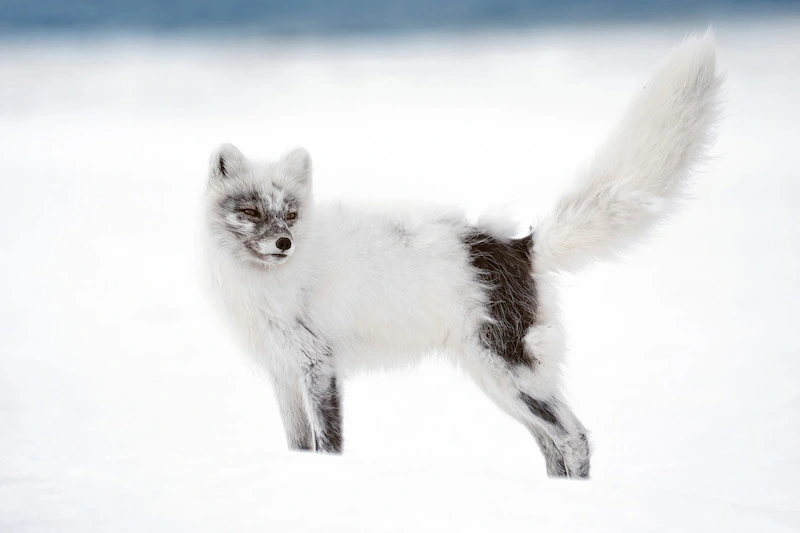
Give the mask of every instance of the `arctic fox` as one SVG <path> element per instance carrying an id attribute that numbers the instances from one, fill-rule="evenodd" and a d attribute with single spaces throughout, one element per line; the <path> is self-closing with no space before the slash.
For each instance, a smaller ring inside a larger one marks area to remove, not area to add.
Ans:
<path id="1" fill-rule="evenodd" d="M 460 211 L 447 208 L 374 209 L 336 204 L 312 203 L 312 167 L 308 152 L 298 147 L 271 163 L 253 163 L 231 144 L 221 145 L 211 158 L 206 197 L 205 225 L 212 289 L 252 355 L 271 377 L 290 449 L 340 453 L 343 445 L 341 394 L 343 377 L 360 368 L 412 362 L 422 354 L 443 353 L 464 369 L 492 401 L 531 431 L 545 457 L 547 475 L 586 478 L 590 469 L 590 448 L 586 429 L 571 410 L 560 388 L 560 370 L 565 352 L 564 335 L 558 319 L 554 273 L 577 269 L 594 259 L 611 258 L 663 219 L 679 201 L 692 166 L 704 158 L 716 114 L 719 79 L 716 74 L 713 38 L 710 34 L 688 39 L 676 48 L 633 102 L 617 129 L 540 226 L 523 238 L 512 238 L 493 224 L 471 224 Z"/>

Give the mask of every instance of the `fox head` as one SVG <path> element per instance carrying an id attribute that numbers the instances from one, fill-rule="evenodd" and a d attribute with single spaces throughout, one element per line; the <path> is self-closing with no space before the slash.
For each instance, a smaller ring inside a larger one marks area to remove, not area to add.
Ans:
<path id="1" fill-rule="evenodd" d="M 250 161 L 232 144 L 223 144 L 213 154 L 210 162 L 207 195 L 207 206 L 211 232 L 216 243 L 240 260 L 260 266 L 272 266 L 284 263 L 296 251 L 306 220 L 311 191 L 311 158 L 304 148 L 297 148 L 286 153 L 275 162 L 259 163 Z"/>

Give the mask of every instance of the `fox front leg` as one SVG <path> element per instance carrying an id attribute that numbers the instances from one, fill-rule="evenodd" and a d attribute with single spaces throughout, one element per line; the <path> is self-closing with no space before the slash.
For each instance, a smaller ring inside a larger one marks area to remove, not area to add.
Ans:
<path id="1" fill-rule="evenodd" d="M 330 361 L 330 354 L 323 354 L 321 358 L 312 360 L 304 367 L 303 392 L 303 398 L 308 418 L 313 434 L 314 448 L 317 452 L 338 454 L 342 452 L 343 441 L 340 385 Z"/>
<path id="2" fill-rule="evenodd" d="M 303 395 L 303 385 L 298 377 L 294 379 L 273 379 L 274 388 L 286 436 L 287 444 L 290 450 L 300 451 L 313 449 L 313 435 L 310 423 L 304 406 Z"/>

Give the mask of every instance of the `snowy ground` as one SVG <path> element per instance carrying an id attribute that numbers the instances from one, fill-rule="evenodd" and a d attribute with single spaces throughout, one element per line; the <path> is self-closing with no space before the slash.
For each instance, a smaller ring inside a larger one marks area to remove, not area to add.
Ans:
<path id="1" fill-rule="evenodd" d="M 308 146 L 315 158 L 317 197 L 407 197 L 461 204 L 472 213 L 513 199 L 523 227 L 549 206 L 659 60 L 689 28 L 604 28 L 579 31 L 319 43 L 114 41 L 7 43 L 0 46 L 0 436 L 0 531 L 28 531 L 489 531 L 630 532 L 693 531 L 787 532 L 800 530 L 800 365 L 796 337 L 800 281 L 800 216 L 797 211 L 800 125 L 800 20 L 717 27 L 721 69 L 727 74 L 725 111 L 714 158 L 698 178 L 694 201 L 649 243 L 620 265 L 602 265 L 563 281 L 563 308 L 572 343 L 567 374 L 574 409 L 594 434 L 593 480 L 586 482 L 549 480 L 535 444 L 525 430 L 497 410 L 467 379 L 439 362 L 405 374 L 361 376 L 346 384 L 346 454 L 340 458 L 287 453 L 269 385 L 239 355 L 202 294 L 198 280 L 194 233 L 208 155 L 218 142 L 233 141 L 249 154 L 268 157 L 296 144 Z"/>

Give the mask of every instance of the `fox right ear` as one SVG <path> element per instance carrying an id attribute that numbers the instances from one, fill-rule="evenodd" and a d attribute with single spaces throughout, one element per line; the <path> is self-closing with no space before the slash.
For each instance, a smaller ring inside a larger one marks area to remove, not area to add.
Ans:
<path id="1" fill-rule="evenodd" d="M 245 157 L 233 144 L 225 143 L 216 149 L 211 158 L 209 172 L 210 179 L 223 179 L 232 177 L 239 173 L 245 166 Z"/>

